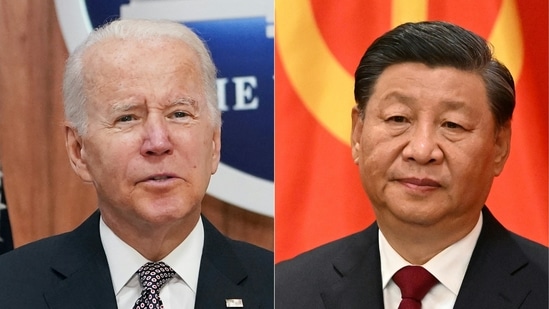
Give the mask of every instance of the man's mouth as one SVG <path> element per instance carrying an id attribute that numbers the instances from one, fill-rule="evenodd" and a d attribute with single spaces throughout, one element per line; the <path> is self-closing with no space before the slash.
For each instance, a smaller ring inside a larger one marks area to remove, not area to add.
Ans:
<path id="1" fill-rule="evenodd" d="M 401 182 L 407 184 L 424 187 L 441 187 L 440 183 L 432 179 L 426 178 L 419 178 L 411 177 L 409 178 L 403 178 L 398 180 Z"/>
<path id="2" fill-rule="evenodd" d="M 167 173 L 164 173 L 160 174 L 155 174 L 144 178 L 140 181 L 138 182 L 159 182 L 166 181 L 171 179 L 178 178 L 178 176 L 173 174 Z"/>

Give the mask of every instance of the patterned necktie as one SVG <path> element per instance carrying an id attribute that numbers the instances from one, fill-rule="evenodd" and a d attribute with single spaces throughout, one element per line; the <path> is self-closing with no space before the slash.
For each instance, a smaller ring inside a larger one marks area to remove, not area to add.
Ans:
<path id="1" fill-rule="evenodd" d="M 438 281 L 432 274 L 422 267 L 418 266 L 407 266 L 394 273 L 393 280 L 401 290 L 402 299 L 398 309 L 421 309 L 421 301 L 427 293 Z"/>
<path id="2" fill-rule="evenodd" d="M 143 288 L 140 298 L 136 302 L 133 309 L 163 309 L 163 305 L 159 295 L 160 290 L 165 283 L 175 275 L 175 271 L 163 262 L 154 262 L 156 263 L 149 262 L 142 266 L 137 272 L 139 276 L 141 284 Z"/>

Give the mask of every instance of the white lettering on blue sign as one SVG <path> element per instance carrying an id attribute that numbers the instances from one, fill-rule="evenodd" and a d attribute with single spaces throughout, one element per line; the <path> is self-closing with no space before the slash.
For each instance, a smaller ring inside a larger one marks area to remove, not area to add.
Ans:
<path id="1" fill-rule="evenodd" d="M 244 76 L 240 77 L 232 77 L 230 84 L 228 78 L 218 78 L 217 83 L 218 105 L 221 111 L 225 112 L 231 110 L 231 109 L 227 102 L 227 87 L 234 87 L 235 104 L 232 106 L 232 110 L 236 111 L 251 110 L 256 110 L 259 106 L 259 97 L 254 93 L 258 86 L 257 78 L 254 76 Z"/>

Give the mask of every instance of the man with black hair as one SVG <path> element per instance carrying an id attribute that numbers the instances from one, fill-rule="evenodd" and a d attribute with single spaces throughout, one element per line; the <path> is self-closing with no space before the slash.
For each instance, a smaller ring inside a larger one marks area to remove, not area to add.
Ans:
<path id="1" fill-rule="evenodd" d="M 506 67 L 495 59 L 486 41 L 470 31 L 446 22 L 420 22 L 400 25 L 375 40 L 362 57 L 355 74 L 355 106 L 352 110 L 352 156 L 359 169 L 363 187 L 371 202 L 377 221 L 363 231 L 312 250 L 276 266 L 276 308 L 283 308 L 495 308 L 548 308 L 548 248 L 509 232 L 494 218 L 485 204 L 494 178 L 502 172 L 510 150 L 511 120 L 515 104 L 514 80 Z"/>

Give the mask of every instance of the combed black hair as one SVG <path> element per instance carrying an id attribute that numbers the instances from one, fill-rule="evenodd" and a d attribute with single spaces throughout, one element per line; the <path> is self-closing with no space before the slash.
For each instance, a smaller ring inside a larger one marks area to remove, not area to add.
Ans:
<path id="1" fill-rule="evenodd" d="M 354 94 L 359 110 L 363 113 L 366 105 L 373 92 L 376 81 L 386 68 L 392 65 L 407 62 L 415 62 L 424 64 L 430 67 L 452 67 L 460 70 L 478 73 L 482 77 L 485 84 L 490 107 L 497 125 L 502 126 L 511 120 L 515 104 L 515 90 L 513 77 L 505 66 L 493 57 L 492 49 L 485 39 L 470 31 L 451 23 L 438 21 L 427 21 L 415 23 L 405 23 L 384 34 L 373 42 L 362 57 L 355 73 L 355 85 Z"/>

